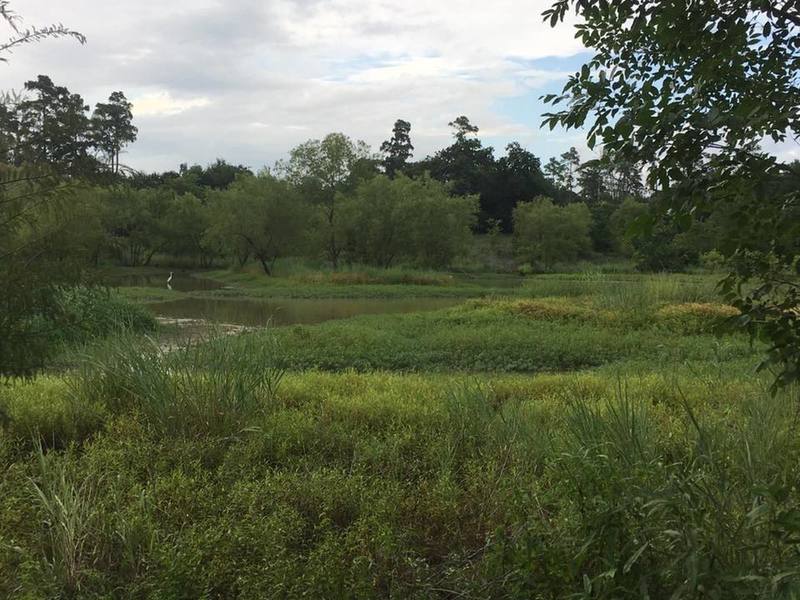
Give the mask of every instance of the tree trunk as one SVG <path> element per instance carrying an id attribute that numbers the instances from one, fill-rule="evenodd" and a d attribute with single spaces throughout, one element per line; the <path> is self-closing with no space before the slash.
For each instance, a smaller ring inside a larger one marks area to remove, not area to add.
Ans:
<path id="1" fill-rule="evenodd" d="M 245 252 L 247 253 L 237 253 L 237 261 L 239 265 L 240 268 L 243 268 L 247 263 L 250 257 L 250 252 Z"/>
<path id="2" fill-rule="evenodd" d="M 272 276 L 272 269 L 270 264 L 267 258 L 259 254 L 258 258 L 266 275 L 268 276 Z"/>
<path id="3" fill-rule="evenodd" d="M 328 251 L 329 258 L 331 262 L 333 270 L 338 270 L 338 254 L 336 243 L 335 226 L 334 228 L 335 216 L 335 196 L 331 200 L 330 206 L 328 210 L 328 222 L 330 230 L 330 239 Z"/>

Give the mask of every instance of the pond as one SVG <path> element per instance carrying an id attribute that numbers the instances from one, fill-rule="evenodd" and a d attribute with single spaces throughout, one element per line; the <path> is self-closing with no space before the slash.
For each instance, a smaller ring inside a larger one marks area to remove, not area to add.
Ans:
<path id="1" fill-rule="evenodd" d="M 219 298 L 185 298 L 178 300 L 151 304 L 147 306 L 157 316 L 162 317 L 188 319 L 200 319 L 211 322 L 251 326 L 302 324 L 311 324 L 365 314 L 382 314 L 414 312 L 436 310 L 457 304 L 462 300 L 449 298 L 384 299 L 304 299 L 254 300 Z"/>

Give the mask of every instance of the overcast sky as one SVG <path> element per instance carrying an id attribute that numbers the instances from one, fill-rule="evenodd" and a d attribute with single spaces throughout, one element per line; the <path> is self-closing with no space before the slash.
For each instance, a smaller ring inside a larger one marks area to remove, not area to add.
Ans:
<path id="1" fill-rule="evenodd" d="M 480 137 L 500 155 L 508 141 L 517 140 L 545 161 L 574 145 L 588 158 L 582 132 L 541 130 L 541 94 L 559 91 L 568 77 L 588 58 L 569 23 L 552 30 L 539 17 L 551 0 L 404 0 L 183 0 L 12 0 L 11 6 L 30 24 L 62 23 L 87 35 L 85 47 L 71 40 L 54 40 L 16 50 L 8 64 L 0 64 L 0 90 L 20 89 L 25 81 L 44 73 L 93 104 L 122 89 L 132 102 L 140 137 L 123 158 L 123 162 L 142 171 L 172 169 L 182 162 L 206 164 L 219 157 L 256 168 L 274 163 L 297 144 L 336 130 L 367 142 L 376 150 L 398 117 L 410 121 L 418 159 L 450 143 L 449 121 L 464 113 L 481 129 Z"/>
<path id="2" fill-rule="evenodd" d="M 480 128 L 483 142 L 496 147 L 498 156 L 509 141 L 517 140 L 544 159 L 576 145 L 584 149 L 582 133 L 539 130 L 542 93 L 560 90 L 567 76 L 587 58 L 570 25 L 551 30 L 539 17 L 550 0 L 439 1 L 431 0 L 170 0 L 13 0 L 11 6 L 30 25 L 60 22 L 87 35 L 85 47 L 70 40 L 49 41 L 17 50 L 7 65 L 0 64 L 0 89 L 20 89 L 25 81 L 45 73 L 92 104 L 121 89 L 132 100 L 139 137 L 122 161 L 142 171 L 175 168 L 180 162 L 207 163 L 219 157 L 256 168 L 272 164 L 299 143 L 337 130 L 367 142 L 376 150 L 398 117 L 410 121 L 418 159 L 450 143 L 449 121 L 464 113 Z"/>

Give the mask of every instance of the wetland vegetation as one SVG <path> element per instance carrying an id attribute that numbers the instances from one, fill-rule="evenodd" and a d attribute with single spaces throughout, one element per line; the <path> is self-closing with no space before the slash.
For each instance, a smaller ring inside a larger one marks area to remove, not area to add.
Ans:
<path id="1" fill-rule="evenodd" d="M 410 123 L 399 118 L 379 153 L 339 132 L 298 144 L 274 167 L 258 171 L 223 161 L 149 174 L 126 169 L 119 156 L 137 137 L 132 105 L 120 91 L 91 110 L 81 97 L 42 74 L 0 102 L 0 598 L 32 599 L 412 598 L 417 599 L 800 599 L 800 167 L 761 149 L 761 142 L 799 134 L 800 10 L 791 4 L 738 0 L 656 3 L 559 0 L 543 16 L 555 27 L 573 6 L 582 19 L 577 36 L 597 55 L 546 102 L 568 107 L 544 116 L 547 126 L 587 127 L 588 146 L 604 145 L 600 158 L 583 161 L 575 147 L 545 163 L 515 141 L 497 158 L 465 115 L 452 120 L 452 144 L 414 162 Z M 5 0 L 0 0 L 0 22 L 10 25 L 12 40 L 0 44 L 0 68 L 17 45 L 52 37 L 86 38 L 60 25 L 25 30 Z"/>

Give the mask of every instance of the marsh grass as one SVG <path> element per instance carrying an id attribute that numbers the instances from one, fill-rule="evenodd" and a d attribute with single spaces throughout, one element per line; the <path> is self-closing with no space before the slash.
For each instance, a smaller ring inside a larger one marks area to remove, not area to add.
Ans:
<path id="1" fill-rule="evenodd" d="M 715 290 L 716 282 L 714 276 L 663 274 L 637 275 L 621 273 L 608 273 L 596 271 L 586 271 L 582 273 L 532 276 L 526 279 L 521 290 L 523 294 L 536 297 L 569 297 L 590 296 L 593 302 L 598 308 L 636 310 L 644 309 L 669 303 L 707 301 L 717 298 Z"/>
<path id="2" fill-rule="evenodd" d="M 756 356 L 761 347 L 752 345 L 741 335 L 716 336 L 717 310 L 697 315 L 689 310 L 660 317 L 657 307 L 651 306 L 639 313 L 625 309 L 597 309 L 590 298 L 560 298 L 496 299 L 472 300 L 455 307 L 438 311 L 397 315 L 363 316 L 316 325 L 277 328 L 274 333 L 281 345 L 281 364 L 290 369 L 358 370 L 381 369 L 401 371 L 433 370 L 526 372 L 563 371 L 640 362 L 647 368 L 691 362 L 725 361 Z"/>
<path id="3" fill-rule="evenodd" d="M 351 266 L 335 272 L 312 271 L 291 276 L 292 279 L 305 284 L 363 285 L 373 285 L 377 284 L 388 285 L 443 286 L 454 285 L 456 280 L 453 275 L 444 273 L 430 272 L 401 268 L 379 269 L 372 267 Z"/>
<path id="4" fill-rule="evenodd" d="M 92 566 L 94 530 L 99 516 L 96 485 L 88 479 L 78 481 L 68 472 L 66 462 L 59 457 L 46 455 L 41 445 L 37 443 L 35 449 L 38 470 L 36 478 L 31 480 L 32 500 L 42 515 L 45 534 L 43 538 L 43 554 L 46 567 L 68 595 L 80 592 L 82 582 L 86 573 Z"/>
<path id="5" fill-rule="evenodd" d="M 0 411 L 5 417 L 0 424 L 5 439 L 16 448 L 22 450 L 32 450 L 37 443 L 47 449 L 65 449 L 71 444 L 82 444 L 102 428 L 108 415 L 104 404 L 95 402 L 73 402 L 69 395 L 69 387 L 63 378 L 50 375 L 38 377 L 35 382 L 19 381 L 0 386 Z"/>
<path id="6" fill-rule="evenodd" d="M 598 452 L 627 466 L 651 460 L 654 453 L 652 447 L 655 440 L 655 431 L 648 413 L 647 405 L 631 398 L 625 385 L 620 380 L 615 394 L 601 402 L 594 402 L 582 396 L 573 397 L 568 401 L 565 428 L 567 445 L 577 449 Z"/>
<path id="7" fill-rule="evenodd" d="M 706 386 L 693 374 L 676 375 L 670 384 L 659 373 L 624 379 L 597 373 L 520 376 L 406 375 L 387 373 L 287 373 L 280 382 L 280 401 L 267 411 L 255 410 L 233 426 L 249 428 L 250 434 L 223 438 L 209 436 L 205 421 L 179 432 L 154 426 L 157 420 L 142 404 L 121 404 L 106 413 L 107 425 L 88 444 L 70 451 L 18 456 L 16 466 L 0 484 L 0 532 L 26 549 L 31 561 L 47 561 L 42 575 L 25 579 L 31 570 L 0 552 L 0 566 L 10 575 L 9 584 L 31 595 L 112 597 L 119 588 L 160 597 L 340 597 L 357 588 L 361 597 L 612 598 L 698 598 L 700 588 L 717 598 L 790 598 L 800 582 L 796 557 L 798 495 L 794 469 L 800 456 L 796 412 L 789 393 L 772 399 L 765 384 L 709 371 Z M 30 472 L 39 489 L 34 504 L 19 495 Z"/>
<path id="8" fill-rule="evenodd" d="M 255 415 L 268 409 L 275 400 L 283 372 L 276 364 L 277 350 L 273 339 L 263 333 L 258 342 L 247 336 L 235 343 L 228 337 L 197 341 L 174 349 L 164 349 L 154 340 L 147 337 L 120 337 L 100 345 L 84 358 L 81 367 L 71 379 L 72 398 L 75 403 L 102 403 L 114 414 L 139 413 L 161 433 L 229 435 L 240 429 Z"/>
<path id="9" fill-rule="evenodd" d="M 6 415 L 0 457 L 7 469 L 0 492 L 0 597 L 292 598 L 572 598 L 599 599 L 800 598 L 800 492 L 796 486 L 800 446 L 797 387 L 770 396 L 767 375 L 753 373 L 756 352 L 741 336 L 711 336 L 709 326 L 728 310 L 706 299 L 708 278 L 665 278 L 591 272 L 529 278 L 520 290 L 433 313 L 370 317 L 203 340 L 173 351 L 132 335 L 98 345 L 70 377 L 42 377 L 0 390 L 0 406 Z M 59 444 L 27 446 L 14 441 L 34 431 L 58 431 Z M 330 291 L 338 284 L 302 284 Z M 70 429 L 71 420 L 92 424 Z"/>

